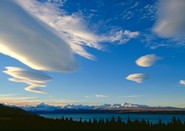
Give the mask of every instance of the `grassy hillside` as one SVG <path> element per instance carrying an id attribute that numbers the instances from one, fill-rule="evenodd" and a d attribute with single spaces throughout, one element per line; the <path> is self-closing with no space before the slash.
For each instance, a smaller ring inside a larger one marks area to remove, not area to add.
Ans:
<path id="1" fill-rule="evenodd" d="M 5 105 L 0 104 L 0 117 L 27 117 L 31 115 L 31 114 L 19 108 L 13 107 L 3 106 Z"/>

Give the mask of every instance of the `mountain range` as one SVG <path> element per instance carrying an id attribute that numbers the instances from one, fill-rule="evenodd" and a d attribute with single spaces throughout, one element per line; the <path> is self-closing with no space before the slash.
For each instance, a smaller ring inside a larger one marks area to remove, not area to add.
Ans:
<path id="1" fill-rule="evenodd" d="M 37 113 L 74 113 L 101 113 L 105 112 L 110 113 L 115 113 L 132 112 L 164 112 L 169 111 L 174 112 L 183 111 L 184 113 L 185 109 L 184 108 L 170 107 L 171 106 L 161 107 L 153 107 L 146 105 L 135 104 L 129 103 L 115 104 L 111 104 L 93 105 L 81 105 L 83 104 L 76 105 L 70 104 L 62 106 L 56 106 L 50 105 L 43 103 L 41 103 L 35 106 L 19 106 L 19 108 L 21 108 L 26 111 Z"/>
<path id="2" fill-rule="evenodd" d="M 22 106 L 18 106 L 21 108 L 27 111 L 46 111 L 63 110 L 106 110 L 111 109 L 128 108 L 149 108 L 149 106 L 145 105 L 133 104 L 129 103 L 115 104 L 110 104 L 94 105 L 81 105 L 83 104 L 76 105 L 70 104 L 62 106 L 55 106 L 43 103 L 41 103 L 35 106 L 28 106 L 30 105 Z"/>

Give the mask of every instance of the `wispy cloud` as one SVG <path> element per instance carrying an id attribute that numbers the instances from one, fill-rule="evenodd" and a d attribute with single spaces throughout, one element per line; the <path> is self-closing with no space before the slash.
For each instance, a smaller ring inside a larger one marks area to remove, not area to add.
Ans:
<path id="1" fill-rule="evenodd" d="M 141 57 L 136 60 L 136 64 L 139 66 L 144 67 L 149 67 L 156 63 L 157 60 L 161 59 L 161 57 L 159 57 L 154 54 L 148 54 L 150 55 L 146 55 Z"/>
<path id="2" fill-rule="evenodd" d="M 114 42 L 115 44 L 115 42 L 119 44 L 124 44 L 130 40 L 138 37 L 140 33 L 141 32 L 136 31 L 132 31 L 134 32 L 127 30 L 119 30 L 117 31 L 113 30 L 109 33 L 111 34 L 107 37 L 102 37 L 101 40 L 104 41 L 112 42 L 112 43 Z"/>
<path id="3" fill-rule="evenodd" d="M 73 51 L 74 52 L 86 58 L 90 59 L 94 59 L 95 57 L 90 53 L 85 50 L 85 47 L 89 47 L 101 50 L 105 47 L 98 43 L 105 42 L 116 42 L 120 44 L 126 43 L 127 42 L 131 39 L 135 38 L 139 35 L 139 31 L 132 31 L 120 29 L 121 30 L 114 31 L 110 30 L 110 31 L 104 34 L 97 34 L 92 31 L 90 31 L 87 25 L 87 23 L 83 17 L 83 15 L 79 13 L 72 13 L 71 15 L 67 15 L 67 11 L 66 13 L 61 7 L 62 5 L 55 2 L 54 3 L 47 1 L 43 2 L 39 2 L 35 0 L 17 0 L 18 3 L 25 9 L 30 13 L 38 18 L 54 29 L 57 32 L 58 36 L 65 40 L 71 47 Z"/>
<path id="4" fill-rule="evenodd" d="M 167 38 L 176 36 L 185 33 L 185 14 L 184 16 L 185 8 L 185 1 L 183 0 L 161 0 L 159 1 L 158 10 L 158 19 L 153 29 L 153 31 L 161 37 L 167 37 Z"/>
<path id="5" fill-rule="evenodd" d="M 77 69 L 77 64 L 73 56 L 72 51 L 69 45 L 60 37 L 58 35 L 51 27 L 31 15 L 24 10 L 12 0 L 0 0 L 0 19 L 1 17 L 0 24 L 0 53 L 4 54 L 16 59 L 30 67 L 34 69 L 61 72 L 73 71 L 73 70 Z M 31 0 L 26 0 L 24 1 L 28 2 Z M 25 0 L 21 0 L 22 2 Z"/>
<path id="6" fill-rule="evenodd" d="M 28 105 L 29 103 L 33 103 L 34 104 L 38 102 L 38 100 L 34 99 L 37 97 L 21 97 L 17 95 L 3 94 L 2 94 L 0 98 L 1 98 L 0 101 L 0 103 L 3 103 L 13 105 Z"/>
<path id="7" fill-rule="evenodd" d="M 44 102 L 44 103 L 58 106 L 62 106 L 68 104 L 83 103 L 84 101 L 75 100 L 59 99 L 38 99 L 38 97 L 22 97 L 17 95 L 11 96 L 6 96 L 6 94 L 3 94 L 3 97 L 0 97 L 1 99 L 0 98 L 0 103 L 4 103 L 6 104 L 20 106 L 30 105 L 34 106 L 32 105 L 37 105 Z"/>
<path id="8" fill-rule="evenodd" d="M 131 74 L 126 77 L 127 80 L 133 81 L 137 83 L 143 83 L 143 81 L 149 78 L 147 75 L 141 73 L 137 73 L 135 74 Z"/>
<path id="9" fill-rule="evenodd" d="M 179 83 L 181 85 L 185 85 L 185 80 L 180 80 Z"/>
<path id="10" fill-rule="evenodd" d="M 16 94 L 0 94 L 0 98 L 8 97 L 12 96 L 16 96 Z"/>
<path id="11" fill-rule="evenodd" d="M 153 2 L 147 1 L 144 3 L 143 2 L 134 0 L 135 1 L 130 1 L 128 2 L 124 1 L 120 1 L 116 3 L 124 9 L 122 10 L 121 11 L 120 17 L 118 13 L 115 17 L 117 17 L 117 15 L 124 20 L 125 23 L 129 23 L 127 24 L 130 25 L 133 23 L 128 21 L 131 20 L 135 20 L 137 17 L 137 21 L 139 22 L 143 20 L 144 19 L 146 19 L 152 21 L 156 19 L 156 9 L 155 4 L 151 3 Z"/>
<path id="12" fill-rule="evenodd" d="M 101 94 L 96 94 L 96 96 L 95 94 L 96 98 L 106 98 L 109 97 Z"/>
<path id="13" fill-rule="evenodd" d="M 137 98 L 144 97 L 144 95 L 131 95 L 127 96 L 122 96 L 122 98 Z"/>
<path id="14" fill-rule="evenodd" d="M 4 71 L 3 72 L 13 77 L 8 79 L 11 80 L 9 81 L 24 83 L 30 85 L 24 89 L 27 91 L 38 93 L 45 94 L 47 93 L 38 88 L 41 87 L 46 87 L 46 82 L 47 82 L 52 79 L 52 78 L 44 73 L 39 71 L 26 69 L 15 67 L 6 67 L 6 70 Z"/>
<path id="15" fill-rule="evenodd" d="M 143 43 L 145 43 L 145 46 L 150 48 L 151 49 L 163 48 L 168 47 L 172 48 L 183 47 L 185 46 L 185 38 L 184 36 L 180 36 L 171 38 L 163 38 L 159 37 L 154 34 L 148 33 L 144 34 L 143 34 L 141 41 Z"/>

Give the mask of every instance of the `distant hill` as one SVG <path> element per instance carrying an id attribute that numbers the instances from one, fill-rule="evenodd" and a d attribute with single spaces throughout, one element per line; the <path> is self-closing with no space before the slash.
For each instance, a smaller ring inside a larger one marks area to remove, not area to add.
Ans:
<path id="1" fill-rule="evenodd" d="M 2 104 L 0 104 L 0 117 L 21 117 L 30 116 L 31 114 L 32 113 L 27 112 L 24 110 L 17 107 L 9 107 Z"/>
<path id="2" fill-rule="evenodd" d="M 32 127 L 29 125 L 38 121 L 44 120 L 45 119 L 41 117 L 30 113 L 31 112 L 24 111 L 24 110 L 17 107 L 9 107 L 5 105 L 1 104 L 0 105 L 0 130 L 7 130 L 11 129 L 15 130 L 20 129 L 29 129 L 28 127 L 30 127 L 30 130 L 31 129 L 34 128 L 32 129 L 37 129 L 37 126 L 33 125 L 33 127 Z"/>

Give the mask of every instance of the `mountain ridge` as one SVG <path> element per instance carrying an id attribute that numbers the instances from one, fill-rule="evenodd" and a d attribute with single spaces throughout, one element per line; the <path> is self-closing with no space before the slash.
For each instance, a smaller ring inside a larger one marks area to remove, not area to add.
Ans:
<path id="1" fill-rule="evenodd" d="M 163 107 L 159 106 L 154 107 L 146 105 L 135 104 L 124 102 L 126 103 L 118 104 L 111 104 L 93 105 L 84 105 L 80 104 L 78 105 L 70 104 L 62 106 L 55 106 L 43 103 L 41 103 L 35 106 L 20 106 L 18 107 L 26 111 L 33 112 L 38 112 L 42 113 L 43 112 L 47 113 L 48 112 L 59 113 L 63 112 L 64 113 L 73 112 L 71 113 L 77 112 L 75 113 L 88 112 L 124 112 L 146 112 L 167 111 L 185 111 L 185 108 L 174 107 L 168 106 Z"/>

